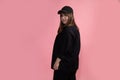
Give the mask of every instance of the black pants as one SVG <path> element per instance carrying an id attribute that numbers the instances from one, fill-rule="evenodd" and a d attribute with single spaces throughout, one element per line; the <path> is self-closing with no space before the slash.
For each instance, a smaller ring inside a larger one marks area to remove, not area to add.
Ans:
<path id="1" fill-rule="evenodd" d="M 53 80 L 76 80 L 76 70 L 74 71 L 66 71 L 58 70 L 54 70 Z"/>

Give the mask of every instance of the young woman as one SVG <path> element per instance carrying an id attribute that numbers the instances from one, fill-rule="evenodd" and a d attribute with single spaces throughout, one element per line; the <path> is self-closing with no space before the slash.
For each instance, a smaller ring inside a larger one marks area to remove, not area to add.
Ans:
<path id="1" fill-rule="evenodd" d="M 58 29 L 58 33 L 55 39 L 53 50 L 52 56 L 51 67 L 54 71 L 53 80 L 76 80 L 76 72 L 78 68 L 79 62 L 79 56 L 81 44 L 80 41 L 80 35 L 79 30 L 75 22 L 73 14 L 73 9 L 69 6 L 64 6 L 60 11 L 59 9 L 58 13 L 60 16 L 60 25 Z"/>

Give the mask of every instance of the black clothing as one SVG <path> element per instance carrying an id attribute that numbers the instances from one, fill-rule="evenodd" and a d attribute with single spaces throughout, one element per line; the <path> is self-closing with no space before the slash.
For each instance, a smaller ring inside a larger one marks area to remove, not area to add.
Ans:
<path id="1" fill-rule="evenodd" d="M 52 56 L 51 67 L 53 70 L 53 66 L 57 57 L 59 57 L 61 60 L 59 66 L 58 71 L 64 71 L 62 72 L 69 71 L 76 71 L 78 69 L 79 63 L 79 54 L 81 45 L 80 40 L 80 34 L 76 27 L 75 26 L 72 26 L 68 27 L 64 27 L 62 32 L 58 34 L 57 35 L 55 39 L 53 50 Z"/>
<path id="2" fill-rule="evenodd" d="M 65 71 L 59 70 L 55 70 L 54 73 L 53 80 L 76 80 L 76 74 L 75 76 L 76 72 L 77 71 Z"/>

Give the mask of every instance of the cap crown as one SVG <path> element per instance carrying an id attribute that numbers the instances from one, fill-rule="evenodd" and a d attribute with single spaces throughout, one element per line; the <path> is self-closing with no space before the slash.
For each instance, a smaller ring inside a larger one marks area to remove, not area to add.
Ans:
<path id="1" fill-rule="evenodd" d="M 60 10 L 59 9 L 58 14 L 65 13 L 73 13 L 73 9 L 69 6 L 65 6 Z"/>

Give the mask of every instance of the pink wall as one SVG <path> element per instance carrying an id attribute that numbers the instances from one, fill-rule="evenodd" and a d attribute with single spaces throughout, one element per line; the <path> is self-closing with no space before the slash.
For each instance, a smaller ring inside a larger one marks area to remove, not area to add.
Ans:
<path id="1" fill-rule="evenodd" d="M 56 36 L 56 32 L 58 28 L 59 22 L 59 17 L 56 13 L 61 7 L 65 5 L 69 5 L 72 6 L 75 12 L 75 16 L 76 22 L 78 25 L 80 29 L 82 46 L 80 56 L 80 65 L 79 69 L 77 73 L 77 80 L 120 80 L 119 73 L 120 75 L 120 53 L 120 48 L 119 50 L 120 44 L 120 35 L 119 37 L 120 31 L 120 0 L 71 0 L 67 1 L 63 0 L 41 0 L 43 1 L 37 0 L 0 0 L 0 80 L 52 80 L 53 71 L 50 69 L 50 65 L 53 45 L 55 36 Z"/>

